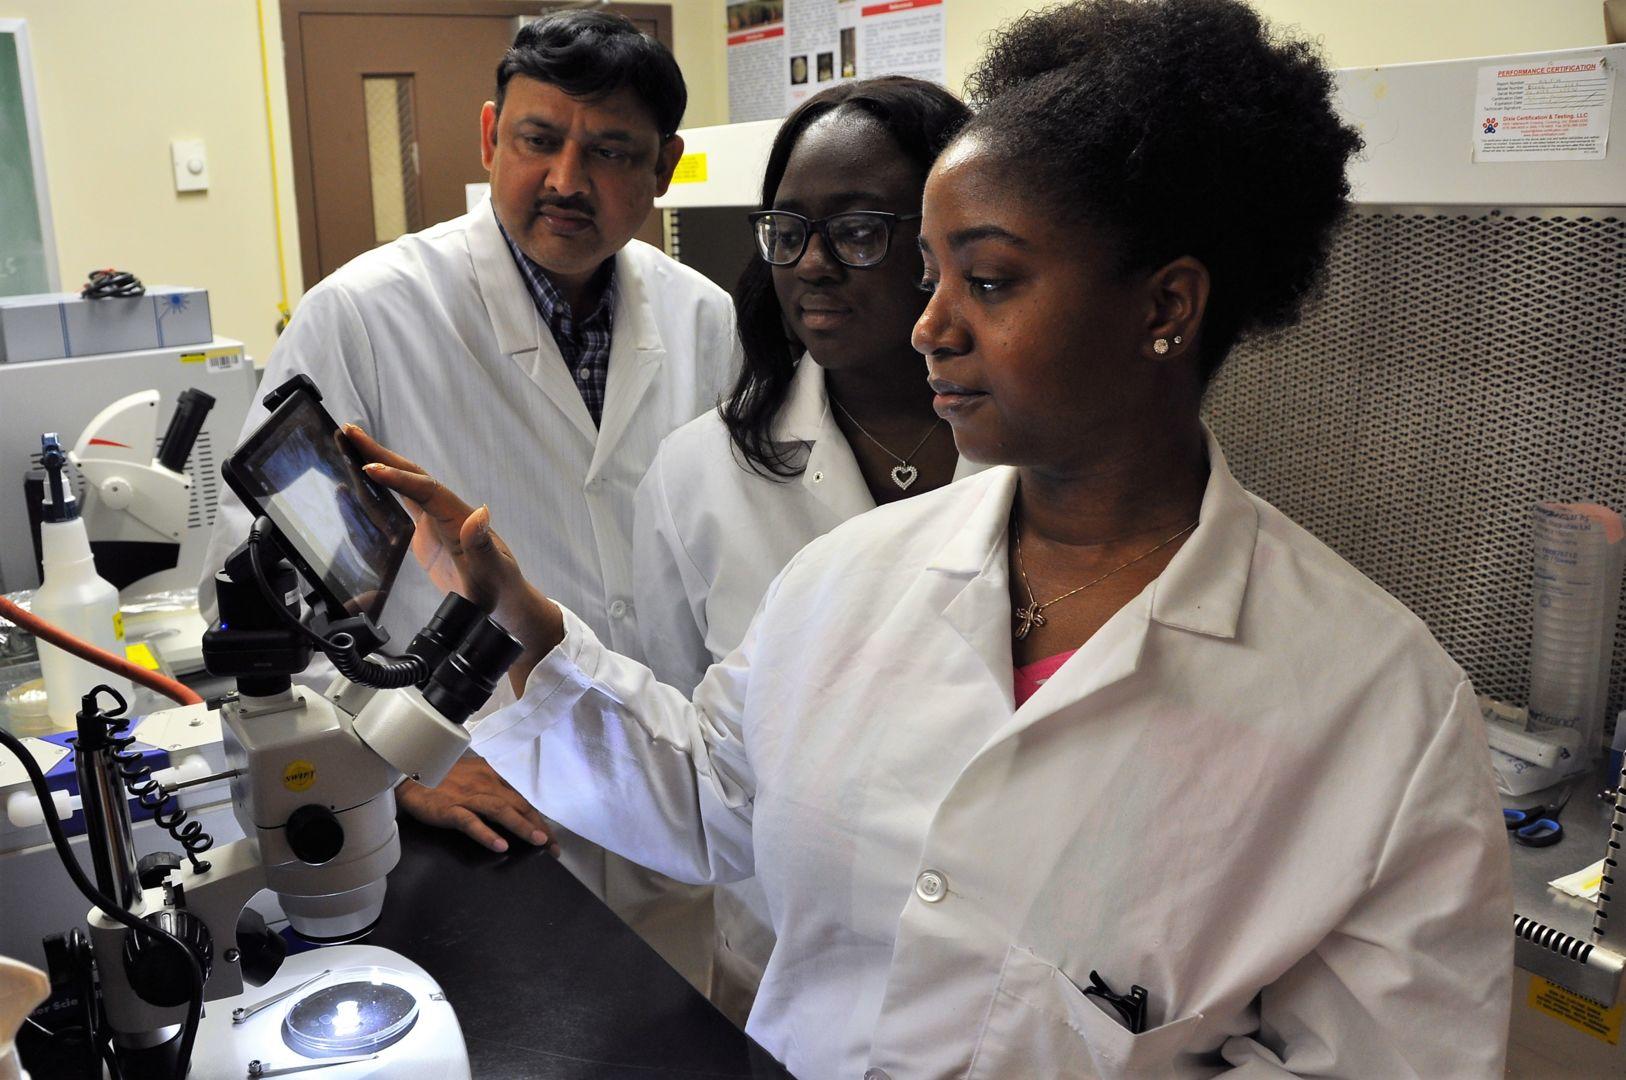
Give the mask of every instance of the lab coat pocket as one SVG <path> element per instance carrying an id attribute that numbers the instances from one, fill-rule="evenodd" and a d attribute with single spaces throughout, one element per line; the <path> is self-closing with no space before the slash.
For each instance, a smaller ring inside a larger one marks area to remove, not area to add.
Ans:
<path id="1" fill-rule="evenodd" d="M 1196 1013 L 1134 1036 L 1106 1006 L 1087 996 L 1061 971 L 1021 946 L 1011 945 L 968 1072 L 968 1079 L 1020 1076 L 1124 1078 L 1175 1075 L 1202 1016 Z"/>

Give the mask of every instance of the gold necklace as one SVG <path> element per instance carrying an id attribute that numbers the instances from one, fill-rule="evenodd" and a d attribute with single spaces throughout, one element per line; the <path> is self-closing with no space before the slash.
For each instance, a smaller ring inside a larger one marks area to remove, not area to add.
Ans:
<path id="1" fill-rule="evenodd" d="M 907 490 L 915 481 L 918 475 L 918 468 L 910 463 L 909 459 L 916 455 L 943 421 L 939 417 L 907 456 L 901 457 L 896 454 L 867 431 L 833 395 L 828 398 L 857 429 L 857 430 L 899 464 L 891 468 L 891 479 L 900 490 Z"/>
<path id="2" fill-rule="evenodd" d="M 1149 557 L 1196 527 L 1199 522 L 1195 520 L 1179 531 L 1143 553 L 1099 576 L 1042 604 L 1036 602 L 1021 555 L 1020 544 L 1020 526 L 1013 521 L 1013 529 L 1015 557 L 1020 576 L 1029 602 L 1014 614 L 1016 625 L 1014 635 L 1017 640 L 1022 640 L 1034 629 L 1047 625 L 1044 610 L 1103 581 L 1121 571 Z"/>

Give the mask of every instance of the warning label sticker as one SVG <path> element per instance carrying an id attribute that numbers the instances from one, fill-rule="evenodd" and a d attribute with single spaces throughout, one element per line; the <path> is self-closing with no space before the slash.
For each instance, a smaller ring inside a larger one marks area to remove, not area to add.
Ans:
<path id="1" fill-rule="evenodd" d="M 1626 1013 L 1626 999 L 1609 1008 L 1539 977 L 1532 977 L 1527 1002 L 1530 1007 L 1567 1024 L 1579 1031 L 1612 1045 L 1619 1045 L 1623 1013 Z"/>

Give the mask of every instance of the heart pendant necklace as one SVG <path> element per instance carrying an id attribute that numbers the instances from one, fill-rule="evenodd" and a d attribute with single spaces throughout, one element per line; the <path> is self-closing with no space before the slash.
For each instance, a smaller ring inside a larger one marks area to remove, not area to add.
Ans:
<path id="1" fill-rule="evenodd" d="M 900 490 L 906 491 L 918 478 L 918 468 L 910 463 L 910 459 L 914 457 L 943 422 L 941 418 L 936 419 L 912 450 L 906 456 L 899 456 L 868 432 L 837 399 L 832 396 L 829 399 L 853 425 L 862 434 L 896 462 L 890 473 L 892 481 Z"/>

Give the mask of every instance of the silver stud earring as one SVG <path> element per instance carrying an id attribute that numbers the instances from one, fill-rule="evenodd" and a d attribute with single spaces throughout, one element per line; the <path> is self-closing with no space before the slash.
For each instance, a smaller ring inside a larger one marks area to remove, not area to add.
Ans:
<path id="1" fill-rule="evenodd" d="M 1167 338 L 1159 337 L 1153 342 L 1153 349 L 1156 354 L 1160 356 L 1167 354 L 1171 346 Z"/>
<path id="2" fill-rule="evenodd" d="M 1183 338 L 1177 334 L 1173 339 L 1173 344 L 1177 346 L 1183 344 Z"/>

